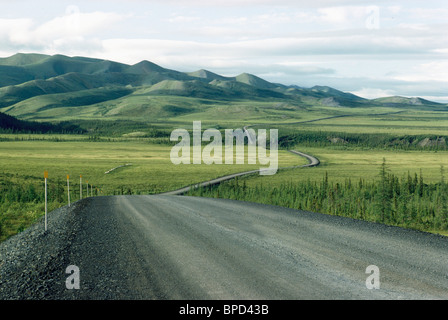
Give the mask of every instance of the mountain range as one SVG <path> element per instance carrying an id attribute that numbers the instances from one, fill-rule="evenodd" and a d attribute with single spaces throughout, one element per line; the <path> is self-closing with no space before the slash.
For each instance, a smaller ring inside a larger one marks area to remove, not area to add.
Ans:
<path id="1" fill-rule="evenodd" d="M 275 102 L 295 107 L 310 108 L 318 106 L 336 108 L 340 107 L 363 108 L 372 106 L 410 108 L 447 111 L 448 105 L 434 102 L 419 98 L 393 97 L 374 99 L 370 100 L 326 86 L 316 86 L 309 88 L 272 83 L 254 75 L 245 73 L 232 77 L 222 76 L 203 69 L 193 72 L 181 72 L 165 68 L 145 60 L 133 65 L 125 64 L 107 60 L 83 57 L 71 57 L 59 55 L 27 54 L 19 53 L 6 58 L 0 58 L 0 112 L 22 119 L 31 120 L 61 120 L 83 118 L 113 119 L 118 118 L 140 118 L 145 115 L 154 120 L 194 112 L 198 106 L 223 105 L 241 101 Z"/>

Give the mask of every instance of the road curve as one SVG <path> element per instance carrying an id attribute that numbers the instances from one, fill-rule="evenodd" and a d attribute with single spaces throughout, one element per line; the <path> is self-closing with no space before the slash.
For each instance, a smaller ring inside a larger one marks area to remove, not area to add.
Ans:
<path id="1" fill-rule="evenodd" d="M 260 170 L 264 169 L 258 169 L 237 173 L 224 176 L 207 181 L 184 187 L 174 190 L 166 192 L 160 193 L 160 195 L 180 195 L 184 194 L 188 192 L 192 189 L 196 189 L 202 187 L 218 184 L 224 181 L 230 180 L 237 177 L 260 173 Z M 278 170 L 287 169 L 310 167 L 318 166 L 320 163 L 319 159 L 311 155 L 301 152 L 293 150 L 287 150 L 290 152 L 295 154 L 306 158 L 309 162 L 308 164 L 295 166 L 283 167 L 278 168 Z"/>
<path id="2" fill-rule="evenodd" d="M 158 193 L 161 195 L 182 195 L 188 193 L 190 190 L 208 186 L 218 184 L 225 181 L 233 179 L 237 177 L 260 173 L 261 169 L 257 169 L 228 175 L 220 177 L 207 181 L 199 183 L 189 186 L 182 187 L 182 188 L 166 192 Z M 287 150 L 292 153 L 306 158 L 309 162 L 308 164 L 295 166 L 283 167 L 278 168 L 278 170 L 287 169 L 299 168 L 304 167 L 312 167 L 317 166 L 321 163 L 317 158 L 311 155 L 301 152 L 293 150 Z M 252 137 L 251 133 L 246 129 L 252 126 L 250 125 L 245 127 L 244 125 L 243 130 L 248 139 L 248 143 L 256 143 L 256 137 Z"/>
<path id="3" fill-rule="evenodd" d="M 0 299 L 145 299 L 168 300 L 238 300 L 267 299 L 274 300 L 319 299 L 448 299 L 448 238 L 426 233 L 345 218 L 239 201 L 183 196 L 151 195 L 147 196 L 116 196 L 88 198 L 49 214 L 49 232 L 43 233 L 42 221 L 0 245 Z M 68 290 L 65 286 L 67 265 L 77 265 L 80 271 L 80 290 Z M 366 267 L 376 265 L 379 269 L 379 289 L 367 289 L 366 284 Z M 19 252 L 18 243 L 29 247 Z M 65 219 L 65 224 L 56 221 Z"/>

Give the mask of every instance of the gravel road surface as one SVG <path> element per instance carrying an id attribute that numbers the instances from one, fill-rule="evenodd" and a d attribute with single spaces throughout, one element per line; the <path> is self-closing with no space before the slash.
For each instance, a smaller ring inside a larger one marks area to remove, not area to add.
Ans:
<path id="1" fill-rule="evenodd" d="M 48 217 L 48 232 L 44 232 L 43 221 L 0 244 L 0 299 L 155 299 L 160 300 L 249 299 L 448 299 L 448 238 L 431 234 L 338 217 L 240 201 L 169 195 L 119 196 L 88 198 L 51 212 Z M 80 289 L 66 289 L 66 268 L 70 265 L 78 266 L 80 273 Z M 380 289 L 366 288 L 366 268 L 371 265 L 379 267 Z"/>

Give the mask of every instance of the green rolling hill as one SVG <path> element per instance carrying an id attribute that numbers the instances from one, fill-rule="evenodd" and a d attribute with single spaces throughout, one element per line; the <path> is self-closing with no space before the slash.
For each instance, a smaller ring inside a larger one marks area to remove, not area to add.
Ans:
<path id="1" fill-rule="evenodd" d="M 193 72 L 186 73 L 190 76 L 202 79 L 206 81 L 214 81 L 212 80 L 226 81 L 235 80 L 233 79 L 235 78 L 225 77 L 209 71 L 208 70 L 200 69 L 200 70 Z"/>
<path id="2" fill-rule="evenodd" d="M 435 111 L 446 111 L 446 105 L 437 103 L 424 99 L 417 97 L 408 98 L 410 97 L 391 96 L 393 97 L 378 98 L 373 100 L 374 101 L 388 107 L 398 107 L 406 105 L 410 108 L 421 110 L 419 109 L 425 109 L 429 108 Z"/>
<path id="3" fill-rule="evenodd" d="M 0 111 L 21 119 L 29 120 L 52 121 L 87 119 L 141 119 L 146 116 L 152 121 L 164 120 L 177 118 L 186 120 L 192 117 L 208 119 L 221 114 L 236 119 L 243 114 L 251 119 L 260 119 L 268 117 L 285 120 L 301 118 L 294 115 L 297 110 L 313 110 L 317 108 L 336 110 L 347 108 L 369 108 L 373 107 L 407 109 L 418 109 L 430 111 L 448 111 L 447 105 L 433 102 L 418 98 L 393 97 L 369 100 L 325 86 L 316 86 L 309 88 L 272 83 L 251 74 L 243 73 L 234 77 L 222 76 L 204 69 L 192 72 L 182 72 L 164 68 L 149 61 L 144 61 L 131 65 L 106 60 L 82 57 L 70 57 L 61 55 L 23 54 L 19 53 L 9 57 L 0 59 Z"/>

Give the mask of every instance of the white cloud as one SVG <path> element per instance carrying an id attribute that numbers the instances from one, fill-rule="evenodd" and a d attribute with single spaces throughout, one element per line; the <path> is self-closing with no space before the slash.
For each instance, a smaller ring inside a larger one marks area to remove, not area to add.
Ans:
<path id="1" fill-rule="evenodd" d="M 0 40 L 3 44 L 3 48 L 16 48 L 20 46 L 24 48 L 33 48 L 39 51 L 44 52 L 53 51 L 70 47 L 73 48 L 77 46 L 79 49 L 96 41 L 87 38 L 124 19 L 124 16 L 115 13 L 99 12 L 82 13 L 78 11 L 73 12 L 69 11 L 66 15 L 57 17 L 39 25 L 35 23 L 32 19 L 0 19 Z"/>
<path id="2" fill-rule="evenodd" d="M 21 44 L 26 43 L 29 39 L 29 31 L 32 27 L 33 23 L 32 19 L 24 18 L 20 19 L 0 19 L 0 40 L 7 41 L 16 44 Z"/>
<path id="3" fill-rule="evenodd" d="M 448 54 L 448 48 L 442 48 L 438 49 L 434 49 L 433 51 L 436 53 Z"/>
<path id="4" fill-rule="evenodd" d="M 192 22 L 201 20 L 201 18 L 200 17 L 192 16 L 177 15 L 167 19 L 168 22 L 173 23 L 190 23 Z"/>
<path id="5" fill-rule="evenodd" d="M 439 6 L 434 8 L 418 7 L 410 8 L 406 10 L 409 14 L 409 21 L 429 21 L 432 23 L 442 22 L 446 22 L 446 18 L 448 15 L 448 9 L 445 1 L 445 5 L 441 7 Z"/>
<path id="6" fill-rule="evenodd" d="M 407 29 L 422 31 L 427 31 L 431 29 L 428 25 L 420 23 L 401 23 L 397 25 L 399 26 L 397 27 Z"/>
<path id="7" fill-rule="evenodd" d="M 352 27 L 353 28 L 361 28 L 365 27 L 369 28 L 369 24 L 379 24 L 380 16 L 380 9 L 378 6 L 374 6 L 370 5 L 364 6 L 356 5 L 358 6 L 349 6 L 327 7 L 318 9 L 317 11 L 319 14 L 316 18 L 317 22 L 322 23 L 328 23 L 333 25 L 342 26 L 346 28 Z"/>
<path id="8" fill-rule="evenodd" d="M 331 7 L 345 5 L 358 5 L 362 4 L 367 5 L 371 4 L 372 0 L 316 0 L 312 1 L 290 0 L 212 0 L 214 1 L 206 0 L 189 0 L 187 4 L 185 0 L 156 0 L 152 2 L 157 2 L 169 5 L 184 5 L 198 7 L 235 7 L 240 8 L 257 6 L 258 7 L 263 6 L 280 7 L 285 6 L 289 7 L 310 8 Z M 143 0 L 139 2 L 145 2 Z"/>
<path id="9" fill-rule="evenodd" d="M 393 77 L 394 79 L 403 81 L 412 82 L 435 81 L 447 83 L 446 86 L 447 93 L 448 91 L 448 61 L 444 60 L 438 61 L 433 61 L 425 63 L 412 67 L 410 72 L 398 74 Z"/>
<path id="10" fill-rule="evenodd" d="M 396 5 L 394 6 L 390 6 L 386 7 L 386 11 L 387 9 L 390 13 L 394 14 L 397 14 L 401 12 L 403 8 L 402 6 Z"/>
<path id="11" fill-rule="evenodd" d="M 94 34 L 123 19 L 123 16 L 115 13 L 99 12 L 92 12 L 88 13 L 74 13 L 60 17 L 58 17 L 43 24 L 38 27 L 32 32 L 32 36 L 45 40 L 45 38 L 49 40 L 75 36 L 84 36 Z"/>
<path id="12" fill-rule="evenodd" d="M 387 97 L 395 95 L 395 92 L 392 90 L 386 90 L 378 88 L 364 88 L 364 87 L 359 90 L 353 91 L 351 91 L 351 93 L 363 98 L 370 99 L 380 98 L 383 97 Z"/>
<path id="13" fill-rule="evenodd" d="M 282 71 L 286 74 L 305 75 L 303 74 L 309 75 L 324 74 L 328 75 L 333 74 L 337 71 L 333 70 L 335 69 L 322 67 L 319 63 L 315 62 L 314 63 L 310 62 L 306 63 L 297 61 L 285 61 L 283 62 L 275 63 L 267 67 L 274 70 Z"/>
<path id="14" fill-rule="evenodd" d="M 320 20 L 327 22 L 334 23 L 344 23 L 348 22 L 349 16 L 350 16 L 352 12 L 350 11 L 348 7 L 335 7 L 331 8 L 327 8 L 317 9 L 320 14 Z"/>

